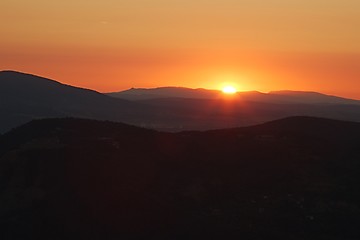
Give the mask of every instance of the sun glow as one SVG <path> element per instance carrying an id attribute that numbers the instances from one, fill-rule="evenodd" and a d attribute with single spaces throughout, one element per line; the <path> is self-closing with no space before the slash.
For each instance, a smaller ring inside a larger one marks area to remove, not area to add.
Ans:
<path id="1" fill-rule="evenodd" d="M 226 94 L 233 94 L 237 92 L 236 88 L 230 85 L 226 85 L 228 86 L 224 86 L 222 89 L 222 92 Z"/>

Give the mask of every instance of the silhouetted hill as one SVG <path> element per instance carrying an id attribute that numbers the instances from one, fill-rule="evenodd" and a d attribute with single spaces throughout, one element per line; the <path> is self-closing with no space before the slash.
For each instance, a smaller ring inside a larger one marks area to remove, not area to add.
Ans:
<path id="1" fill-rule="evenodd" d="M 358 185 L 360 178 L 360 123 L 345 122 L 325 119 L 304 117 L 293 117 L 250 127 L 198 132 L 163 133 L 118 123 L 73 119 L 54 119 L 33 121 L 0 137 L 0 231 L 3 239 L 214 239 L 323 239 L 342 240 L 359 239 L 360 205 L 360 192 Z"/>
<path id="2" fill-rule="evenodd" d="M 216 130 L 213 132 L 220 131 L 222 132 L 227 131 L 244 131 L 259 132 L 271 134 L 282 135 L 286 134 L 288 135 L 305 136 L 311 138 L 317 137 L 327 139 L 327 140 L 332 139 L 336 141 L 342 139 L 346 142 L 347 140 L 351 141 L 355 140 L 352 138 L 348 139 L 344 139 L 345 135 L 347 138 L 352 137 L 357 137 L 359 127 L 360 123 L 353 122 L 349 122 L 327 119 L 323 118 L 305 117 L 290 117 L 278 120 L 268 122 L 264 124 L 254 126 L 245 128 L 224 130 Z M 335 131 L 333 130 L 341 128 L 341 131 Z"/>
<path id="3" fill-rule="evenodd" d="M 33 119 L 52 117 L 77 117 L 108 120 L 131 122 L 136 122 L 144 117 L 150 110 L 147 106 L 146 110 L 141 104 L 119 99 L 115 99 L 94 91 L 70 86 L 48 79 L 28 74 L 11 71 L 2 71 L 0 74 L 0 110 L 1 114 L 0 125 L 0 132 L 3 132 Z"/>

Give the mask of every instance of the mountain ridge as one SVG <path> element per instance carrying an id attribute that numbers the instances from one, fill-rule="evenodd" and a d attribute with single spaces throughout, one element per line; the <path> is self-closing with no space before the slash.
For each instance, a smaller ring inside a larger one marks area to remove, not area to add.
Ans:
<path id="1" fill-rule="evenodd" d="M 52 80 L 34 75 L 10 71 L 0 72 L 0 111 L 2 116 L 0 120 L 0 133 L 8 131 L 13 128 L 34 119 L 65 117 L 73 117 L 124 122 L 130 124 L 149 128 L 174 132 L 186 130 L 205 130 L 248 126 L 290 116 L 311 116 L 353 121 L 360 121 L 360 105 L 354 104 L 354 100 L 349 100 L 323 95 L 313 97 L 303 96 L 290 96 L 250 92 L 229 96 L 215 90 L 176 88 L 167 87 L 156 90 L 167 94 L 170 90 L 175 92 L 172 96 L 152 94 L 151 99 L 133 100 L 116 98 L 91 90 L 74 87 Z"/>
<path id="2" fill-rule="evenodd" d="M 172 98 L 170 97 L 179 98 L 179 97 L 186 98 L 198 98 L 202 99 L 211 98 L 218 98 L 224 95 L 220 90 L 212 90 L 201 88 L 195 88 L 197 89 L 182 87 L 158 87 L 156 88 L 133 88 L 118 92 L 104 93 L 107 95 L 114 97 L 132 100 L 148 100 L 156 98 Z M 276 91 L 271 91 L 267 93 L 256 91 L 250 91 L 238 92 L 233 95 L 234 98 L 238 97 L 243 100 L 260 101 L 276 101 L 276 99 L 271 99 L 271 97 L 276 97 L 280 96 L 284 97 L 303 97 L 300 99 L 283 99 L 283 101 L 292 101 L 298 103 L 312 103 L 309 100 L 305 101 L 306 98 L 312 98 L 317 97 L 318 99 L 317 103 L 329 103 L 360 104 L 359 100 L 325 94 L 313 91 L 280 90 Z M 277 102 L 281 102 L 281 98 Z M 250 99 L 246 98 L 250 97 Z"/>

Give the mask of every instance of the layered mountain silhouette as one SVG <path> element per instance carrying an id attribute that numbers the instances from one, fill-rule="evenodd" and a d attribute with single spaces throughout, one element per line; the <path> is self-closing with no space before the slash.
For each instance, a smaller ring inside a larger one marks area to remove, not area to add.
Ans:
<path id="1" fill-rule="evenodd" d="M 228 96 L 213 90 L 180 88 L 132 89 L 118 93 L 106 94 L 62 84 L 42 77 L 11 71 L 1 71 L 0 76 L 0 218 L 0 239 L 105 239 L 286 239 L 301 240 L 316 239 L 347 240 L 360 239 L 360 191 L 358 187 L 360 180 L 360 108 L 359 101 L 311 92 L 280 91 L 267 93 L 249 92 Z"/>
<path id="2" fill-rule="evenodd" d="M 2 116 L 0 120 L 0 133 L 4 133 L 14 127 L 35 119 L 58 117 L 73 117 L 123 122 L 143 127 L 167 131 L 204 130 L 254 125 L 290 116 L 311 116 L 353 121 L 360 121 L 360 108 L 359 101 L 309 92 L 293 92 L 287 91 L 273 92 L 266 94 L 258 92 L 244 92 L 230 97 L 223 95 L 220 91 L 201 89 L 171 88 L 145 89 L 132 89 L 121 93 L 105 94 L 90 90 L 70 86 L 48 79 L 28 74 L 11 71 L 1 71 L 0 76 L 0 111 Z"/>
<path id="3" fill-rule="evenodd" d="M 118 123 L 73 119 L 53 119 L 33 121 L 0 136 L 0 230 L 2 239 L 186 239 L 323 239 L 342 240 L 359 239 L 360 205 L 360 192 L 358 185 L 360 178 L 360 123 L 356 123 L 306 117 L 292 117 L 251 127 L 199 132 L 164 133 Z"/>

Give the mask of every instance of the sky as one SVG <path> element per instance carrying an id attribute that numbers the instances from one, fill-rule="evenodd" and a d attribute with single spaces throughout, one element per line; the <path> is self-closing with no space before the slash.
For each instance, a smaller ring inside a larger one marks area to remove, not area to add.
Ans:
<path id="1" fill-rule="evenodd" d="M 226 84 L 232 84 L 240 91 L 307 90 L 360 99 L 360 0 L 64 0 L 60 1 L 36 0 L 0 0 L 2 12 L 0 16 L 0 70 L 15 70 L 48 77 L 70 85 L 94 89 L 103 92 L 115 92 L 133 87 L 146 88 L 165 86 L 179 86 L 197 88 L 219 89 Z"/>

